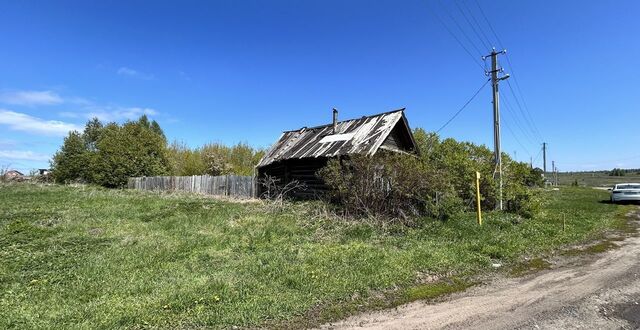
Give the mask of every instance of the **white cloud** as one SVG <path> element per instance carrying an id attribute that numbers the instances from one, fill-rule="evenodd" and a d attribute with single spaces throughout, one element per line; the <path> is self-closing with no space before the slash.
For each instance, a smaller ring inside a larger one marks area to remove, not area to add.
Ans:
<path id="1" fill-rule="evenodd" d="M 53 105 L 60 104 L 64 102 L 63 98 L 56 93 L 52 91 L 8 91 L 0 93 L 0 101 L 4 103 L 16 105 L 36 106 L 39 105 Z"/>
<path id="2" fill-rule="evenodd" d="M 149 80 L 153 79 L 154 77 L 153 75 L 144 73 L 127 67 L 121 67 L 117 70 L 117 74 L 126 76 Z"/>
<path id="3" fill-rule="evenodd" d="M 51 156 L 47 154 L 37 153 L 31 151 L 11 150 L 0 150 L 0 159 L 18 160 L 37 161 L 49 161 L 51 158 Z"/>
<path id="4" fill-rule="evenodd" d="M 122 107 L 100 106 L 91 106 L 86 108 L 84 112 L 63 112 L 59 113 L 60 116 L 68 118 L 72 118 L 91 119 L 95 117 L 105 122 L 117 122 L 127 120 L 134 120 L 143 115 L 154 116 L 158 115 L 158 111 L 150 108 L 136 107 Z"/>
<path id="5" fill-rule="evenodd" d="M 52 136 L 65 136 L 69 131 L 76 130 L 80 131 L 82 128 L 74 124 L 52 120 L 45 120 L 22 113 L 21 113 L 0 109 L 0 124 L 7 125 L 11 130 L 24 131 L 33 134 Z"/>
<path id="6" fill-rule="evenodd" d="M 91 118 L 96 117 L 101 120 L 109 122 L 113 121 L 130 120 L 138 119 L 141 115 L 154 116 L 158 114 L 156 110 L 149 108 L 132 107 L 128 107 L 124 108 L 119 107 L 114 109 L 101 109 L 103 110 L 89 112 L 85 114 L 85 118 Z"/>

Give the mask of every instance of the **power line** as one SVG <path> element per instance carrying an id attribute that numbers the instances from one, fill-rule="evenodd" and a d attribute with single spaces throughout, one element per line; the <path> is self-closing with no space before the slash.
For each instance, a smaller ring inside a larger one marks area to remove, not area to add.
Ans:
<path id="1" fill-rule="evenodd" d="M 508 80 L 507 84 L 511 93 L 512 94 L 520 112 L 521 112 L 522 116 L 525 120 L 525 122 L 533 132 L 537 135 L 539 139 L 544 140 L 539 132 L 535 126 L 535 124 L 531 121 L 527 117 L 519 100 L 516 95 L 512 86 Z"/>
<path id="2" fill-rule="evenodd" d="M 469 25 L 476 36 L 487 50 L 491 49 L 490 45 L 486 44 L 484 40 L 480 35 L 469 19 L 466 14 L 462 9 L 457 1 L 454 1 L 455 6 L 456 6 L 462 15 L 465 20 Z"/>
<path id="3" fill-rule="evenodd" d="M 438 1 L 439 4 L 460 31 L 462 34 L 472 46 L 478 53 L 480 55 L 484 54 L 483 53 L 476 45 L 467 34 L 455 18 L 449 11 L 442 3 L 441 1 Z"/>
<path id="4" fill-rule="evenodd" d="M 435 132 L 436 135 L 438 133 L 443 129 L 457 117 L 471 102 L 481 91 L 485 86 L 489 83 L 490 79 L 486 81 L 485 82 L 471 97 L 456 113 Z"/>
<path id="5" fill-rule="evenodd" d="M 507 83 L 519 111 L 520 116 L 519 116 L 510 104 L 509 107 L 514 113 L 514 119 L 517 125 L 524 134 L 530 132 L 521 127 L 519 117 L 521 117 L 525 124 L 529 129 L 534 140 L 538 139 L 543 140 L 542 136 L 536 126 L 531 115 L 526 106 L 521 88 L 518 92 L 525 106 L 524 110 L 518 97 L 515 93 L 511 85 L 509 79 Z M 478 39 L 484 44 L 484 39 L 489 40 L 476 19 L 473 13 L 463 0 L 462 3 L 468 11 L 470 17 L 479 27 L 476 29 L 457 1 L 454 1 L 458 9 L 475 34 Z M 502 48 L 502 43 L 495 30 L 478 3 L 476 2 L 487 24 Z M 509 57 L 507 55 L 507 59 L 511 72 L 513 69 Z M 519 84 L 516 79 L 516 88 Z M 478 33 L 479 29 L 483 36 Z M 509 103 L 508 102 L 505 97 L 505 103 Z M 524 135 L 529 138 L 528 134 Z"/>
<path id="6" fill-rule="evenodd" d="M 520 141 L 517 137 L 516 135 L 507 123 L 505 121 L 505 125 L 504 125 L 511 134 L 514 139 L 521 148 L 523 148 L 526 153 L 530 156 L 531 156 L 531 154 L 528 150 Z"/>
<path id="7" fill-rule="evenodd" d="M 544 140 L 533 119 L 524 100 L 523 94 L 521 90 L 511 63 L 509 56 L 506 56 L 508 66 L 510 71 L 514 77 L 515 83 L 521 98 L 525 104 L 525 108 L 531 122 L 530 126 L 533 126 L 534 130 L 541 140 Z M 490 30 L 496 39 L 501 48 L 503 44 L 501 40 L 490 22 L 487 17 L 479 3 L 478 0 L 474 0 L 482 16 L 489 27 Z M 513 89 L 509 82 L 508 84 L 511 90 Z M 514 93 L 513 93 L 517 103 L 518 103 L 517 98 Z M 526 121 L 529 122 L 529 120 Z"/>
<path id="8" fill-rule="evenodd" d="M 542 149 L 540 149 L 538 153 L 534 159 L 533 158 L 533 163 L 536 163 L 540 156 L 542 152 Z"/>
<path id="9" fill-rule="evenodd" d="M 482 35 L 489 45 L 493 44 L 492 43 L 490 39 L 491 38 L 488 38 L 484 31 L 484 30 L 479 22 L 477 21 L 475 16 L 470 8 L 465 1 L 460 1 L 462 2 L 462 4 L 468 12 L 470 16 L 475 23 L 478 28 L 478 29 Z"/>
<path id="10" fill-rule="evenodd" d="M 506 94 L 504 96 L 503 94 L 503 99 L 506 106 L 506 107 L 513 116 L 517 126 L 522 131 L 524 136 L 528 139 L 530 143 L 535 144 L 536 144 L 537 139 L 535 135 L 535 133 L 530 130 L 525 130 L 519 117 L 517 112 L 514 109 L 509 100 L 509 99 Z"/>
<path id="11" fill-rule="evenodd" d="M 535 125 L 535 122 L 529 110 L 528 106 L 526 102 L 518 81 L 519 80 L 515 78 L 515 72 L 511 63 L 509 56 L 507 55 L 506 57 L 510 72 L 514 75 L 514 82 L 521 98 L 525 109 L 527 114 L 531 120 L 532 123 L 537 132 L 541 139 L 543 139 L 540 133 L 540 132 Z"/>
<path id="12" fill-rule="evenodd" d="M 485 14 L 482 8 L 477 0 L 474 0 L 476 4 L 480 11 L 480 12 L 491 31 L 495 37 L 497 41 L 499 46 L 502 47 L 502 43 L 500 39 L 494 29 L 492 25 Z"/>
<path id="13" fill-rule="evenodd" d="M 516 119 L 516 117 L 505 116 L 505 119 L 510 118 L 513 120 L 511 122 L 515 124 L 516 128 L 521 132 L 522 132 L 521 136 L 525 138 L 528 145 L 529 144 L 535 145 L 535 143 L 532 143 L 530 137 L 526 134 L 524 134 L 520 125 Z M 509 115 L 513 116 L 512 114 Z M 509 112 L 504 112 L 507 113 Z M 505 122 L 506 124 L 506 121 Z"/>
<path id="14" fill-rule="evenodd" d="M 483 71 L 486 71 L 482 64 L 481 63 L 469 50 L 462 42 L 444 22 L 435 12 L 429 5 L 426 6 L 429 6 L 430 11 L 429 11 L 440 23 L 445 29 L 456 41 L 463 49 L 472 59 Z"/>

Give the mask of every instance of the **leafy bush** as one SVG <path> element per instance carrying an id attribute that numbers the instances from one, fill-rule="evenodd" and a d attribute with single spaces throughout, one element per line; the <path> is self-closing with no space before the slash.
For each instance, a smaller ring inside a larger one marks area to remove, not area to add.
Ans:
<path id="1" fill-rule="evenodd" d="M 235 174 L 240 175 L 253 175 L 255 166 L 265 153 L 262 149 L 256 149 L 245 143 L 238 143 L 232 146 L 228 146 L 217 143 L 205 144 L 200 150 L 205 169 L 206 174 L 215 175 Z"/>
<path id="2" fill-rule="evenodd" d="M 177 141 L 168 146 L 168 155 L 171 171 L 171 175 L 179 176 L 202 175 L 206 174 L 213 175 L 224 175 L 228 174 L 245 175 L 253 175 L 254 168 L 265 152 L 261 149 L 257 149 L 252 147 L 245 143 L 240 143 L 230 146 L 217 143 L 209 143 L 200 148 L 191 149 L 183 143 Z"/>
<path id="3" fill-rule="evenodd" d="M 320 171 L 320 175 L 328 186 L 332 188 L 330 197 L 341 204 L 346 215 L 352 215 L 372 217 L 382 216 L 401 220 L 408 224 L 413 224 L 412 219 L 416 216 L 427 214 L 436 217 L 446 219 L 457 209 L 456 204 L 457 200 L 450 194 L 442 193 L 447 190 L 441 175 L 415 157 L 391 153 L 382 152 L 373 157 L 361 155 L 354 155 L 349 158 L 335 159 L 330 160 L 327 166 Z"/>
<path id="4" fill-rule="evenodd" d="M 373 157 L 361 156 L 331 160 L 325 168 L 320 171 L 320 175 L 332 190 L 331 196 L 333 200 L 341 205 L 344 212 L 350 215 L 379 216 L 403 219 L 405 223 L 410 223 L 409 217 L 424 216 L 444 220 L 452 217 L 461 212 L 475 209 L 476 186 L 475 172 L 480 172 L 480 183 L 481 205 L 484 210 L 494 210 L 499 204 L 499 186 L 494 174 L 495 168 L 493 152 L 486 147 L 467 142 L 459 142 L 453 139 L 440 140 L 438 136 L 416 128 L 414 136 L 421 154 L 417 157 L 384 152 Z M 503 210 L 528 218 L 533 217 L 540 208 L 540 199 L 533 188 L 541 186 L 543 180 L 540 169 L 533 169 L 527 164 L 512 160 L 508 155 L 503 154 Z"/>

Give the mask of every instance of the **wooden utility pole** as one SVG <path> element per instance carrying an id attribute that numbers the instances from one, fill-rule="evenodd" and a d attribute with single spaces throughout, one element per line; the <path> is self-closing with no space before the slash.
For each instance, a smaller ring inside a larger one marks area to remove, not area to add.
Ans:
<path id="1" fill-rule="evenodd" d="M 555 186 L 556 181 L 555 176 L 555 161 L 552 160 L 552 174 L 553 184 L 551 185 Z"/>
<path id="2" fill-rule="evenodd" d="M 493 48 L 490 54 L 482 57 L 483 61 L 490 56 L 491 60 L 491 71 L 485 73 L 490 76 L 492 83 L 493 108 L 494 130 L 494 151 L 495 167 L 494 172 L 498 179 L 499 183 L 499 200 L 498 209 L 503 211 L 503 197 L 502 199 L 503 191 L 502 171 L 501 148 L 500 125 L 499 98 L 499 81 L 504 80 L 509 78 L 508 73 L 501 77 L 498 77 L 498 73 L 502 73 L 503 69 L 498 67 L 498 55 L 506 53 L 506 49 L 498 52 Z"/>

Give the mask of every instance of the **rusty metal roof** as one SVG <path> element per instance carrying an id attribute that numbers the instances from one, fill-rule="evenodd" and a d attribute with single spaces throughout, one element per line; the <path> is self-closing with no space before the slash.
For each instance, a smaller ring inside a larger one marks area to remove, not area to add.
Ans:
<path id="1" fill-rule="evenodd" d="M 285 131 L 278 140 L 266 153 L 256 167 L 262 167 L 281 160 L 292 159 L 324 157 L 332 157 L 340 155 L 359 154 L 374 155 L 379 148 L 399 121 L 407 122 L 402 108 L 398 110 L 365 117 L 337 122 L 337 131 L 334 135 L 332 124 L 324 125 L 310 128 L 304 127 L 298 130 Z"/>

